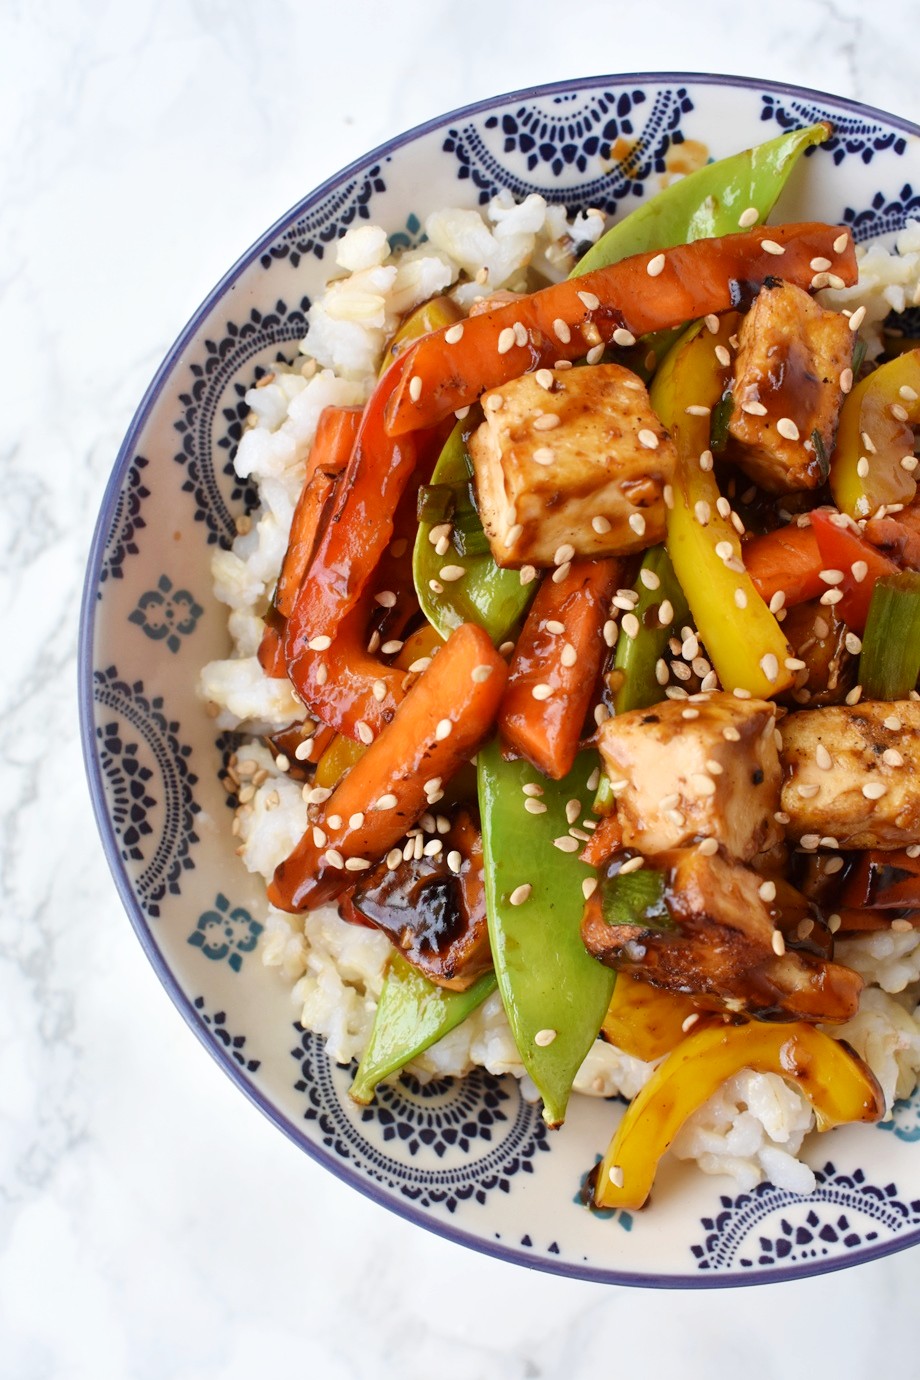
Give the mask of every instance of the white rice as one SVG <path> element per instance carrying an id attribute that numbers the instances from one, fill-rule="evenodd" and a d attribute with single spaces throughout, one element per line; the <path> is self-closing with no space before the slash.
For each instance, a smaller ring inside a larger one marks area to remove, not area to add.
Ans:
<path id="1" fill-rule="evenodd" d="M 284 554 L 293 512 L 320 413 L 326 405 L 360 406 L 373 388 L 383 349 L 402 315 L 431 296 L 448 290 L 465 311 L 476 299 L 499 290 L 524 290 L 529 268 L 558 281 L 572 268 L 574 244 L 597 240 L 604 224 L 599 213 L 589 212 L 568 223 L 563 210 L 532 194 L 519 204 L 502 194 L 482 212 L 448 208 L 425 221 L 426 243 L 393 257 L 383 228 L 353 227 L 337 244 L 338 277 L 309 311 L 309 331 L 297 360 L 245 395 L 252 412 L 234 461 L 238 475 L 258 481 L 261 504 L 249 529 L 213 558 L 215 593 L 228 607 L 232 654 L 203 668 L 200 692 L 215 708 L 217 726 L 257 734 L 303 717 L 304 710 L 288 681 L 265 678 L 256 658 L 267 607 Z M 333 908 L 294 917 L 270 907 L 261 954 L 291 988 L 302 1024 L 325 1037 L 330 1057 L 344 1065 L 360 1057 L 369 1036 L 391 944 L 380 932 L 343 923 Z M 808 1100 L 777 1075 L 745 1071 L 728 1080 L 686 1123 L 672 1146 L 677 1157 L 695 1161 L 704 1172 L 729 1175 L 745 1190 L 766 1179 L 780 1187 L 805 1194 L 814 1188 L 813 1172 L 797 1156 L 815 1120 Z M 836 1031 L 871 1064 L 889 1106 L 915 1089 L 920 1075 L 920 934 L 877 933 L 839 943 L 838 958 L 862 974 L 867 983 L 857 1016 Z M 269 750 L 257 742 L 239 752 L 268 774 L 237 815 L 241 858 L 248 869 L 268 880 L 307 827 L 307 811 L 299 785 L 278 769 Z M 880 349 L 881 323 L 889 311 L 920 303 L 920 222 L 909 222 L 892 251 L 877 245 L 860 252 L 860 282 L 852 289 L 821 294 L 826 304 L 850 311 L 866 306 L 865 335 L 871 357 Z M 475 1065 L 520 1078 L 526 1096 L 538 1096 L 523 1068 L 497 992 L 411 1067 L 419 1077 L 462 1075 Z M 579 1072 L 574 1089 L 592 1095 L 634 1097 L 655 1068 L 597 1040 Z"/>

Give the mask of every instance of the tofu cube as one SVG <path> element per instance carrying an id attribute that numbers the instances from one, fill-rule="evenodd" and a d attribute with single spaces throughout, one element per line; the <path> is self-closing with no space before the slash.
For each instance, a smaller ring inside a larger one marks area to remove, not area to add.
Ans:
<path id="1" fill-rule="evenodd" d="M 793 713 L 783 721 L 781 759 L 786 774 L 782 790 L 782 809 L 789 818 L 787 835 L 808 845 L 830 837 L 840 849 L 901 848 L 920 841 L 920 793 L 916 787 L 920 765 L 920 701 L 881 702 L 867 701 L 854 706 L 835 706 Z"/>
<path id="2" fill-rule="evenodd" d="M 839 411 L 844 395 L 838 380 L 852 361 L 854 335 L 842 313 L 824 310 L 803 290 L 786 282 L 765 283 L 741 325 L 732 392 L 733 408 L 729 424 L 733 459 L 763 488 L 771 493 L 816 489 L 825 481 L 828 472 L 819 455 L 822 449 L 826 461 L 833 450 Z M 817 431 L 822 446 L 817 449 L 812 435 Z"/>
<path id="3" fill-rule="evenodd" d="M 741 699 L 719 692 L 696 704 L 672 700 L 614 717 L 600 726 L 599 745 L 605 769 L 613 784 L 624 845 L 648 855 L 685 847 L 703 837 L 715 838 L 730 856 L 746 861 L 781 842 L 784 833 L 774 817 L 779 808 L 781 769 L 776 748 L 774 706 L 766 701 Z M 696 717 L 686 717 L 687 711 L 696 711 Z"/>
<path id="4" fill-rule="evenodd" d="M 571 545 L 576 555 L 595 557 L 642 550 L 664 540 L 666 511 L 663 489 L 672 481 L 677 458 L 674 445 L 653 412 L 645 386 L 634 373 L 614 363 L 563 370 L 542 370 L 527 374 L 483 395 L 485 420 L 469 440 L 480 513 L 496 563 L 502 566 L 552 566 L 557 549 Z"/>

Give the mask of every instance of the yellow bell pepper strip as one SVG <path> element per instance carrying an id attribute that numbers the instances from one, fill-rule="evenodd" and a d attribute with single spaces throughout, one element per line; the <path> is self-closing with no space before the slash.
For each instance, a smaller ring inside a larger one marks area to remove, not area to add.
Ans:
<path id="1" fill-rule="evenodd" d="M 734 1025 L 702 1020 L 663 1062 L 629 1106 L 596 1173 L 594 1196 L 595 1207 L 639 1209 L 648 1198 L 659 1162 L 685 1121 L 729 1078 L 744 1069 L 778 1074 L 802 1091 L 814 1107 L 818 1129 L 823 1131 L 844 1123 L 879 1121 L 885 1112 L 884 1097 L 873 1073 L 849 1048 L 810 1024 L 751 1022 Z"/>
<path id="2" fill-rule="evenodd" d="M 846 398 L 840 412 L 835 448 L 831 458 L 829 482 L 838 509 L 857 519 L 873 516 L 881 506 L 912 503 L 916 492 L 913 426 L 920 425 L 920 349 L 914 349 L 884 364 L 857 384 Z"/>
<path id="3" fill-rule="evenodd" d="M 830 124 L 825 122 L 795 130 L 737 154 L 711 163 L 666 187 L 630 213 L 624 220 L 610 229 L 580 260 L 572 276 L 581 276 L 650 247 L 665 249 L 687 242 L 729 234 L 744 226 L 761 224 L 770 213 L 799 157 L 809 148 L 825 142 L 833 132 Z"/>
<path id="4" fill-rule="evenodd" d="M 894 700 L 907 699 L 916 686 L 920 672 L 920 574 L 911 570 L 880 578 L 875 584 L 865 629 L 859 667 L 859 681 L 866 699 Z"/>
<path id="5" fill-rule="evenodd" d="M 616 974 L 589 956 L 579 936 L 583 900 L 582 883 L 593 874 L 576 856 L 577 841 L 570 835 L 566 807 L 574 798 L 587 810 L 589 799 L 587 780 L 596 762 L 595 754 L 582 753 L 567 777 L 558 783 L 541 776 L 528 762 L 503 760 L 497 740 L 478 752 L 478 769 L 486 902 L 493 959 L 504 1006 L 523 1063 L 544 1100 L 543 1118 L 551 1128 L 562 1124 L 574 1077 L 598 1033 L 610 1001 Z"/>
<path id="6" fill-rule="evenodd" d="M 407 315 L 396 331 L 385 351 L 377 377 L 381 379 L 394 360 L 418 339 L 434 330 L 448 327 L 460 319 L 462 311 L 450 297 L 440 296 L 428 300 Z"/>
<path id="7" fill-rule="evenodd" d="M 314 775 L 314 784 L 322 788 L 332 790 L 349 769 L 363 756 L 367 749 L 364 744 L 345 735 L 336 733 L 332 740 L 319 759 Z"/>
<path id="8" fill-rule="evenodd" d="M 609 1008 L 603 1022 L 601 1034 L 605 1040 L 631 1056 L 648 1062 L 656 1060 L 667 1054 L 683 1040 L 687 1028 L 700 1017 L 700 1008 L 686 995 L 657 988 L 640 979 L 624 973 L 618 976 Z"/>
<path id="9" fill-rule="evenodd" d="M 772 226 L 768 236 L 757 230 L 679 245 L 665 251 L 640 253 L 578 278 L 571 278 L 466 320 L 460 325 L 429 334 L 398 359 L 390 373 L 404 365 L 385 402 L 385 428 L 391 439 L 432 426 L 472 403 L 483 393 L 527 372 L 562 359 L 575 361 L 624 330 L 637 337 L 740 306 L 746 295 L 780 272 L 784 279 L 807 290 L 814 275 L 811 260 L 824 257 L 846 286 L 856 281 L 855 253 L 850 235 L 840 252 L 833 247 L 840 239 L 840 230 L 817 222 Z M 783 251 L 780 256 L 761 247 L 764 240 Z"/>
<path id="10" fill-rule="evenodd" d="M 656 669 L 658 662 L 666 653 L 669 638 L 688 622 L 689 612 L 687 601 L 664 545 L 646 551 L 634 588 L 639 600 L 633 610 L 639 622 L 639 634 L 634 638 L 620 636 L 616 648 L 614 669 L 622 673 L 623 679 L 614 693 L 614 708 L 617 715 L 658 703 L 664 696 L 664 690 L 657 680 Z M 671 612 L 662 625 L 659 611 L 669 604 Z"/>
<path id="11" fill-rule="evenodd" d="M 349 1091 L 350 1098 L 362 1106 L 373 1101 L 377 1085 L 383 1080 L 401 1069 L 461 1023 L 496 989 L 496 979 L 493 970 L 483 974 L 465 991 L 453 991 L 435 984 L 416 970 L 399 953 L 394 952 L 390 959 L 384 985 L 377 1007 L 372 1033 Z"/>
<path id="12" fill-rule="evenodd" d="M 650 390 L 651 405 L 677 445 L 678 463 L 673 490 L 673 505 L 667 513 L 667 550 L 707 652 L 724 690 L 745 690 L 755 697 L 769 698 L 790 688 L 795 678 L 783 663 L 792 655 L 782 632 L 743 565 L 739 536 L 729 519 L 718 512 L 722 499 L 712 469 L 701 468 L 701 456 L 708 452 L 709 415 L 689 414 L 688 406 L 712 408 L 723 392 L 727 369 L 716 359 L 715 348 L 726 344 L 735 324 L 733 316 L 721 321 L 717 335 L 695 326 L 677 343 L 661 365 Z"/>
<path id="13" fill-rule="evenodd" d="M 518 570 L 503 570 L 496 565 L 489 549 L 481 554 L 462 554 L 452 545 L 440 555 L 431 539 L 433 529 L 448 525 L 422 521 L 419 525 L 413 556 L 413 577 L 420 606 L 431 624 L 445 638 L 463 622 L 472 621 L 485 628 L 495 643 L 504 641 L 515 628 L 537 589 L 537 583 L 522 584 Z M 432 486 L 440 484 L 450 485 L 468 481 L 472 471 L 466 457 L 462 426 L 458 423 L 446 442 L 432 474 Z M 455 566 L 465 571 L 461 578 L 446 581 L 440 577 L 444 566 Z"/>

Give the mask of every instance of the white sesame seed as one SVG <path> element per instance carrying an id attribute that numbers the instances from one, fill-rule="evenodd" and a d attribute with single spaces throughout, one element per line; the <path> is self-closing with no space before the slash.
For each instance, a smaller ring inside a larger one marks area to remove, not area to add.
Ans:
<path id="1" fill-rule="evenodd" d="M 459 342 L 462 337 L 464 329 L 463 323 L 459 322 L 449 327 L 445 332 L 444 338 L 447 344 L 452 344 Z"/>
<path id="2" fill-rule="evenodd" d="M 903 756 L 895 748 L 889 748 L 884 751 L 882 755 L 882 760 L 887 766 L 898 767 L 903 766 L 904 762 Z"/>
<path id="3" fill-rule="evenodd" d="M 346 859 L 344 865 L 346 870 L 355 872 L 360 871 L 367 870 L 371 865 L 370 861 L 364 858 L 355 856 Z"/>
<path id="4" fill-rule="evenodd" d="M 638 636 L 640 629 L 640 625 L 637 616 L 633 613 L 625 613 L 621 621 L 621 625 L 623 630 L 629 638 L 633 639 Z"/>
<path id="5" fill-rule="evenodd" d="M 709 503 L 704 500 L 698 500 L 694 505 L 694 514 L 697 521 L 701 526 L 707 526 L 711 517 L 711 509 Z"/>
<path id="6" fill-rule="evenodd" d="M 448 852 L 447 857 L 447 864 L 454 873 L 458 873 L 462 865 L 462 856 L 458 850 L 455 849 Z"/>
<path id="7" fill-rule="evenodd" d="M 731 356 L 729 350 L 722 344 L 715 345 L 714 352 L 718 363 L 724 367 L 728 367 L 731 362 Z"/>
<path id="8" fill-rule="evenodd" d="M 532 455 L 533 460 L 538 464 L 545 467 L 551 465 L 555 459 L 555 453 L 551 447 L 545 446 L 534 448 Z"/>
<path id="9" fill-rule="evenodd" d="M 779 590 L 772 595 L 769 604 L 769 609 L 771 613 L 776 614 L 782 610 L 786 601 L 786 596 L 785 591 Z"/>
<path id="10" fill-rule="evenodd" d="M 568 835 L 556 837 L 553 841 L 555 847 L 560 851 L 567 853 L 578 851 L 579 842 L 577 839 Z"/>
<path id="11" fill-rule="evenodd" d="M 810 268 L 815 272 L 822 272 L 830 269 L 832 265 L 830 260 L 823 257 L 815 257 L 810 262 Z"/>
<path id="12" fill-rule="evenodd" d="M 318 825 L 314 825 L 312 831 L 313 843 L 319 848 L 324 848 L 328 841 L 326 832 Z"/>
<path id="13" fill-rule="evenodd" d="M 722 540 L 715 545 L 715 554 L 724 562 L 731 558 L 734 553 L 734 548 L 731 542 L 727 540 Z"/>
<path id="14" fill-rule="evenodd" d="M 545 630 L 553 635 L 562 635 L 565 631 L 565 624 L 558 620 L 547 620 L 545 626 Z"/>
<path id="15" fill-rule="evenodd" d="M 604 353 L 605 347 L 603 341 L 587 350 L 586 359 L 587 364 L 592 365 L 599 363 Z"/>
<path id="16" fill-rule="evenodd" d="M 798 441 L 800 434 L 799 429 L 795 422 L 791 418 L 783 417 L 777 421 L 777 432 L 786 439 L 793 441 Z"/>
<path id="17" fill-rule="evenodd" d="M 670 484 L 666 484 L 663 489 L 662 493 L 665 505 L 668 510 L 673 510 L 674 504 L 674 497 L 673 486 Z"/>
<path id="18" fill-rule="evenodd" d="M 536 569 L 533 565 L 526 564 L 520 568 L 519 575 L 520 585 L 525 586 L 530 583 L 535 579 L 537 574 Z"/>
<path id="19" fill-rule="evenodd" d="M 321 664 L 316 670 L 315 678 L 317 684 L 321 686 L 326 684 L 329 673 L 328 668 L 325 664 Z"/>
<path id="20" fill-rule="evenodd" d="M 540 1047 L 547 1047 L 555 1040 L 557 1032 L 553 1029 L 548 1028 L 537 1031 L 534 1037 L 534 1043 Z"/>
<path id="21" fill-rule="evenodd" d="M 645 448 L 653 450 L 657 449 L 659 445 L 659 438 L 653 430 L 646 428 L 638 430 L 637 438 L 640 444 Z"/>
<path id="22" fill-rule="evenodd" d="M 908 857 L 913 858 L 920 856 L 920 844 L 912 844 L 907 847 L 905 851 Z"/>
<path id="23" fill-rule="evenodd" d="M 559 584 L 568 578 L 571 568 L 571 562 L 567 561 L 556 568 L 552 575 L 552 579 L 553 583 Z"/>
<path id="24" fill-rule="evenodd" d="M 591 521 L 592 529 L 599 535 L 605 535 L 610 532 L 612 524 L 608 518 L 602 515 L 595 515 Z"/>
<path id="25" fill-rule="evenodd" d="M 337 849 L 328 849 L 321 860 L 329 866 L 341 870 L 345 865 L 343 855 Z"/>
<path id="26" fill-rule="evenodd" d="M 530 897 L 532 893 L 532 885 L 527 882 L 516 887 L 509 895 L 509 903 L 513 906 L 518 906 L 526 902 Z"/>
<path id="27" fill-rule="evenodd" d="M 713 456 L 711 450 L 707 449 L 700 453 L 699 461 L 700 467 L 703 472 L 710 472 L 713 468 Z"/>
<path id="28" fill-rule="evenodd" d="M 373 809 L 386 811 L 395 808 L 398 802 L 395 794 L 389 793 L 378 798 L 374 805 Z"/>
<path id="29" fill-rule="evenodd" d="M 547 368 L 541 368 L 536 371 L 534 375 L 534 379 L 541 388 L 548 391 L 552 389 L 554 382 L 554 377 L 552 371 Z"/>
<path id="30" fill-rule="evenodd" d="M 630 515 L 629 520 L 629 527 L 640 537 L 644 535 L 646 531 L 646 519 L 642 513 L 637 512 Z"/>
<path id="31" fill-rule="evenodd" d="M 819 602 L 823 605 L 828 606 L 832 606 L 840 602 L 843 598 L 843 591 L 839 589 L 830 589 L 821 596 Z"/>
<path id="32" fill-rule="evenodd" d="M 498 337 L 497 350 L 498 354 L 502 355 L 510 351 L 515 346 L 515 333 L 513 327 L 507 327 L 502 329 Z"/>
<path id="33" fill-rule="evenodd" d="M 380 649 L 385 655 L 395 655 L 402 650 L 403 645 L 403 641 L 398 639 L 393 639 L 384 643 Z"/>
<path id="34" fill-rule="evenodd" d="M 589 311 L 593 311 L 598 309 L 600 305 L 600 299 L 592 292 L 578 290 L 577 295 L 585 307 Z"/>
<path id="35" fill-rule="evenodd" d="M 849 319 L 849 329 L 854 332 L 857 331 L 862 324 L 865 318 L 866 310 L 865 306 L 861 306 L 854 312 Z"/>
<path id="36" fill-rule="evenodd" d="M 771 239 L 763 239 L 760 243 L 761 249 L 767 253 L 776 256 L 782 255 L 785 251 L 784 247 Z"/>
<path id="37" fill-rule="evenodd" d="M 439 721 L 435 730 L 435 739 L 438 741 L 443 741 L 451 734 L 453 726 L 451 720 L 445 718 Z"/>
<path id="38" fill-rule="evenodd" d="M 417 402 L 421 396 L 422 388 L 422 379 L 417 375 L 413 375 L 410 380 L 408 389 L 410 398 L 413 402 Z"/>
<path id="39" fill-rule="evenodd" d="M 571 340 L 571 330 L 565 321 L 560 318 L 556 318 L 553 323 L 553 330 L 558 340 L 562 343 L 568 344 Z"/>
<path id="40" fill-rule="evenodd" d="M 589 877 L 582 880 L 582 890 L 584 899 L 587 900 L 592 896 L 598 885 L 598 879 L 595 877 Z"/>
<path id="41" fill-rule="evenodd" d="M 762 900 L 768 903 L 776 899 L 777 889 L 775 883 L 770 880 L 766 880 L 758 887 L 758 894 Z"/>
<path id="42" fill-rule="evenodd" d="M 319 652 L 327 650 L 332 645 L 332 638 L 327 635 L 320 635 L 309 640 L 308 645 L 310 650 Z"/>
<path id="43" fill-rule="evenodd" d="M 850 691 L 848 693 L 845 698 L 845 704 L 852 706 L 859 702 L 862 694 L 862 685 L 857 685 Z"/>
<path id="44" fill-rule="evenodd" d="M 862 648 L 862 641 L 858 635 L 848 630 L 845 636 L 844 642 L 846 650 L 852 655 L 858 655 Z"/>
<path id="45" fill-rule="evenodd" d="M 388 590 L 384 590 L 375 595 L 375 602 L 381 607 L 389 609 L 395 606 L 397 597 L 394 591 Z"/>
<path id="46" fill-rule="evenodd" d="M 513 329 L 514 337 L 516 345 L 522 348 L 528 344 L 529 337 L 527 329 L 522 322 L 519 321 L 514 323 Z"/>
<path id="47" fill-rule="evenodd" d="M 704 405 L 690 404 L 684 410 L 686 415 L 702 417 L 710 415 L 711 411 L 710 407 Z"/>
<path id="48" fill-rule="evenodd" d="M 569 543 L 563 543 L 556 549 L 553 559 L 554 565 L 559 566 L 571 561 L 575 554 L 575 548 Z"/>
<path id="49" fill-rule="evenodd" d="M 841 373 L 839 377 L 839 387 L 844 394 L 848 394 L 851 390 L 853 385 L 854 377 L 852 368 L 847 367 Z"/>
<path id="50" fill-rule="evenodd" d="M 389 871 L 395 871 L 402 860 L 402 849 L 394 848 L 389 851 L 386 857 L 386 865 Z"/>
<path id="51" fill-rule="evenodd" d="M 864 478 L 868 476 L 870 468 L 869 461 L 867 457 L 864 456 L 859 458 L 856 468 L 857 475 L 861 478 Z"/>
<path id="52" fill-rule="evenodd" d="M 612 618 L 605 622 L 603 630 L 603 637 L 606 645 L 611 648 L 616 644 L 618 636 L 618 625 Z"/>
<path id="53" fill-rule="evenodd" d="M 627 329 L 620 327 L 614 330 L 612 338 L 614 344 L 625 348 L 633 346 L 636 342 L 636 337 Z"/>
<path id="54" fill-rule="evenodd" d="M 740 406 L 742 411 L 750 415 L 759 416 L 764 416 L 767 412 L 765 405 L 756 400 L 746 400 L 741 402 Z"/>
<path id="55" fill-rule="evenodd" d="M 917 401 L 920 396 L 913 388 L 908 385 L 902 385 L 899 389 L 899 396 L 906 401 L 911 402 Z"/>
<path id="56" fill-rule="evenodd" d="M 848 232 L 844 231 L 833 241 L 833 248 L 836 254 L 842 254 L 847 248 L 849 240 Z"/>
<path id="57" fill-rule="evenodd" d="M 751 698 L 751 692 L 745 688 L 741 687 L 736 687 L 733 691 L 733 696 L 739 699 L 747 700 Z"/>
<path id="58" fill-rule="evenodd" d="M 777 956 L 781 956 L 785 954 L 786 948 L 784 938 L 782 932 L 778 930 L 774 930 L 771 940 L 772 949 Z"/>
<path id="59" fill-rule="evenodd" d="M 690 776 L 690 781 L 694 788 L 700 795 L 711 796 L 716 793 L 716 784 L 712 779 L 712 777 L 704 773 L 692 773 Z"/>
<path id="60" fill-rule="evenodd" d="M 466 573 L 465 567 L 457 565 L 446 565 L 439 570 L 439 575 L 441 579 L 447 582 L 454 582 L 462 578 Z"/>
<path id="61" fill-rule="evenodd" d="M 740 588 L 736 588 L 733 596 L 735 605 L 740 609 L 746 608 L 748 604 L 748 596 L 744 589 Z"/>
<path id="62" fill-rule="evenodd" d="M 890 408 L 891 415 L 897 420 L 904 422 L 908 420 L 909 415 L 907 411 L 901 404 L 893 403 Z"/>
<path id="63" fill-rule="evenodd" d="M 647 274 L 652 277 L 657 277 L 663 272 L 666 262 L 664 253 L 659 253 L 647 262 L 646 269 Z"/>
<path id="64" fill-rule="evenodd" d="M 857 583 L 861 583 L 866 577 L 868 573 L 868 566 L 865 561 L 860 560 L 851 564 L 850 569 L 853 578 Z"/>
<path id="65" fill-rule="evenodd" d="M 456 420 L 464 420 L 469 415 L 470 409 L 470 404 L 455 410 L 454 415 Z"/>
<path id="66" fill-rule="evenodd" d="M 551 697 L 553 693 L 553 687 L 546 683 L 539 683 L 534 685 L 531 692 L 533 698 L 539 701 L 544 701 Z"/>
<path id="67" fill-rule="evenodd" d="M 872 800 L 878 800 L 888 792 L 885 783 L 874 781 L 865 784 L 862 788 L 862 793 L 865 798 Z"/>
<path id="68" fill-rule="evenodd" d="M 544 792 L 544 788 L 537 783 L 525 783 L 522 787 L 523 794 L 527 796 L 542 796 Z"/>
<path id="69" fill-rule="evenodd" d="M 527 798 L 524 802 L 524 807 L 530 814 L 541 814 L 546 812 L 547 808 L 546 804 L 537 799 L 531 798 Z"/>
<path id="70" fill-rule="evenodd" d="M 644 567 L 640 569 L 639 576 L 640 581 L 647 590 L 654 591 L 660 588 L 660 578 L 655 572 L 650 569 Z"/>
<path id="71" fill-rule="evenodd" d="M 481 664 L 474 667 L 471 672 L 471 678 L 474 683 L 484 683 L 492 674 L 494 668 L 490 665 L 486 664 Z"/>
<path id="72" fill-rule="evenodd" d="M 771 684 L 775 682 L 778 676 L 779 668 L 777 657 L 772 653 L 766 653 L 760 660 L 759 664 L 766 678 Z"/>
<path id="73" fill-rule="evenodd" d="M 504 405 L 504 396 L 499 393 L 492 393 L 485 398 L 484 407 L 489 411 L 496 411 L 501 410 Z"/>
<path id="74" fill-rule="evenodd" d="M 674 618 L 674 613 L 673 606 L 670 600 L 666 599 L 661 602 L 658 611 L 658 619 L 660 626 L 665 627 L 672 623 Z"/>
<path id="75" fill-rule="evenodd" d="M 738 219 L 738 226 L 746 230 L 756 224 L 759 218 L 759 213 L 757 207 L 751 206 L 743 211 Z"/>
<path id="76" fill-rule="evenodd" d="M 575 648 L 572 644 L 566 643 L 563 648 L 560 655 L 560 661 L 563 667 L 570 668 L 574 666 L 577 661 L 577 653 Z"/>
<path id="77" fill-rule="evenodd" d="M 620 868 L 620 875 L 627 875 L 632 872 L 642 869 L 644 865 L 644 858 L 639 855 L 629 859 L 622 864 Z"/>
<path id="78" fill-rule="evenodd" d="M 565 808 L 567 822 L 571 825 L 576 821 L 581 811 L 581 802 L 577 799 L 572 798 L 568 801 Z"/>
<path id="79" fill-rule="evenodd" d="M 556 429 L 561 423 L 561 419 L 556 413 L 547 413 L 536 417 L 533 423 L 533 430 L 541 432 Z"/>
<path id="80" fill-rule="evenodd" d="M 913 455 L 905 455 L 900 461 L 900 466 L 906 471 L 910 473 L 916 470 L 920 461 Z"/>
<path id="81" fill-rule="evenodd" d="M 902 728 L 902 721 L 897 715 L 888 715 L 883 721 L 884 727 L 894 732 L 900 732 Z"/>
<path id="82" fill-rule="evenodd" d="M 827 749 L 823 743 L 819 743 L 815 750 L 815 758 L 817 766 L 822 770 L 830 770 L 833 764 L 831 756 Z"/>

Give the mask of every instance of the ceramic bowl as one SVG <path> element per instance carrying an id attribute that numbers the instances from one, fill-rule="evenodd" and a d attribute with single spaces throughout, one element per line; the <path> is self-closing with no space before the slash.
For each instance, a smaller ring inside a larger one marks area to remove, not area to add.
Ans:
<path id="1" fill-rule="evenodd" d="M 895 117 L 815 92 L 733 78 L 652 74 L 589 78 L 513 93 L 447 115 L 391 140 L 313 191 L 262 237 L 222 279 L 180 335 L 151 383 L 117 458 L 99 516 L 86 579 L 81 646 L 81 706 L 86 762 L 101 835 L 118 888 L 138 937 L 179 1011 L 243 1093 L 307 1153 L 375 1201 L 458 1242 L 525 1265 L 594 1280 L 664 1286 L 715 1286 L 779 1280 L 863 1261 L 920 1240 L 920 1094 L 882 1126 L 814 1135 L 806 1148 L 818 1185 L 806 1198 L 764 1184 L 751 1191 L 666 1160 L 648 1211 L 591 1213 L 579 1201 L 582 1182 L 609 1139 L 619 1108 L 599 1099 L 575 1098 L 565 1128 L 549 1134 L 512 1079 L 477 1075 L 419 1086 L 409 1077 L 383 1090 L 370 1110 L 348 1102 L 349 1070 L 331 1064 L 319 1040 L 298 1027 L 285 982 L 259 960 L 264 891 L 236 859 L 230 828 L 233 804 L 219 777 L 232 744 L 205 714 L 194 689 L 200 666 L 226 652 L 225 610 L 212 599 L 209 560 L 251 498 L 231 466 L 246 409 L 243 398 L 259 367 L 297 349 L 309 304 L 334 270 L 330 245 L 351 225 L 369 220 L 386 226 L 396 244 L 414 242 L 426 213 L 441 206 L 483 204 L 500 188 L 621 216 L 691 160 L 725 155 L 819 118 L 832 121 L 834 136 L 798 168 L 774 218 L 821 219 L 850 226 L 857 241 L 893 232 L 920 212 L 920 131 Z"/>

